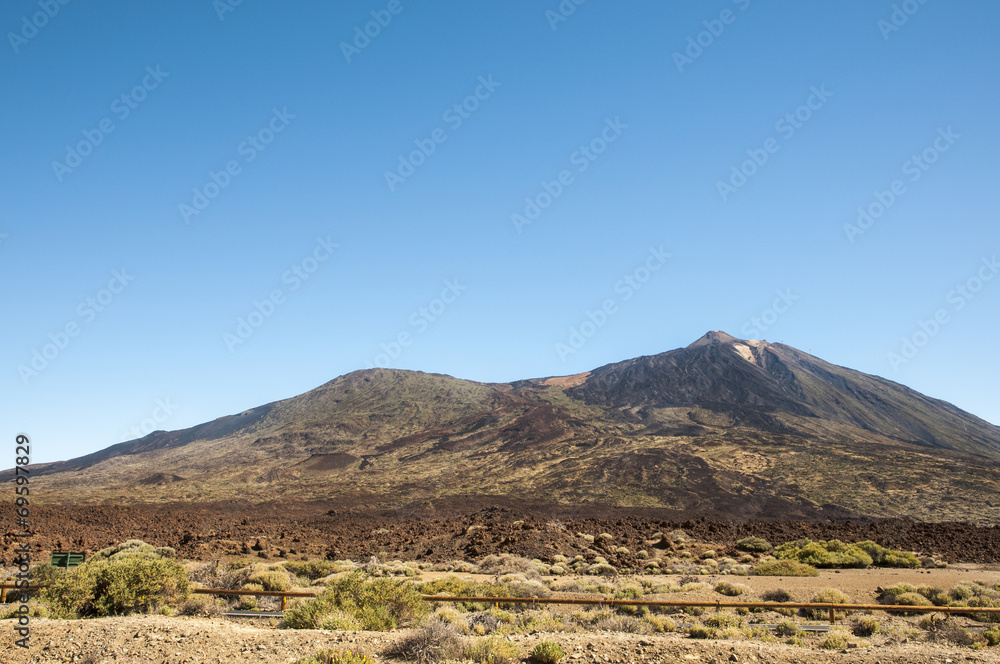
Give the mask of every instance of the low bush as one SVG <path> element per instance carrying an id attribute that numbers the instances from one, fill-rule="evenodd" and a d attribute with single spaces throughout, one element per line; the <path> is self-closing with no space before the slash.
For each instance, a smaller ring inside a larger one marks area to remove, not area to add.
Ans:
<path id="1" fill-rule="evenodd" d="M 555 664 L 564 657 L 564 653 L 561 647 L 556 643 L 552 641 L 540 641 L 534 648 L 531 653 L 532 660 L 533 659 L 541 664 Z"/>
<path id="2" fill-rule="evenodd" d="M 157 558 L 162 557 L 156 551 L 155 547 L 141 540 L 132 539 L 100 550 L 91 557 L 91 561 L 108 560 L 115 557 L 142 556 L 153 558 Z"/>
<path id="3" fill-rule="evenodd" d="M 950 643 L 965 646 L 971 646 L 974 642 L 974 640 L 967 630 L 958 625 L 952 619 L 941 619 L 931 615 L 919 621 L 919 626 L 927 631 L 928 640 Z"/>
<path id="4" fill-rule="evenodd" d="M 987 645 L 992 647 L 1000 645 L 1000 629 L 994 629 L 990 630 L 983 631 L 983 636 Z"/>
<path id="5" fill-rule="evenodd" d="M 851 628 L 854 635 L 860 637 L 870 637 L 882 630 L 880 624 L 874 617 L 866 616 L 858 619 L 854 622 Z"/>
<path id="6" fill-rule="evenodd" d="M 374 664 L 374 660 L 366 654 L 347 650 L 336 649 L 320 651 L 311 656 L 299 660 L 294 664 Z"/>
<path id="7" fill-rule="evenodd" d="M 27 617 L 49 618 L 51 614 L 47 606 L 43 604 L 32 603 L 27 604 L 28 610 Z M 22 616 L 20 604 L 15 604 L 11 603 L 8 610 L 4 612 L 0 612 L 0 620 L 18 618 Z"/>
<path id="8" fill-rule="evenodd" d="M 319 627 L 323 629 L 334 631 L 360 631 L 365 628 L 360 621 L 350 614 L 344 611 L 335 610 L 325 614 Z"/>
<path id="9" fill-rule="evenodd" d="M 723 611 L 718 611 L 703 619 L 703 624 L 709 627 L 719 628 L 738 627 L 743 624 L 743 620 L 739 617 L 730 613 Z"/>
<path id="10" fill-rule="evenodd" d="M 768 541 L 762 538 L 752 536 L 741 539 L 736 542 L 736 548 L 741 551 L 757 553 L 765 553 L 770 551 L 774 548 Z"/>
<path id="11" fill-rule="evenodd" d="M 287 561 L 282 564 L 288 571 L 297 576 L 313 581 L 327 576 L 335 571 L 335 567 L 333 563 L 327 560 L 316 560 L 314 561 Z"/>
<path id="12" fill-rule="evenodd" d="M 857 546 L 867 553 L 873 560 L 873 565 L 880 567 L 913 568 L 921 567 L 921 563 L 917 556 L 911 552 L 888 549 L 870 540 L 857 543 Z"/>
<path id="13" fill-rule="evenodd" d="M 804 632 L 799 628 L 797 624 L 791 621 L 784 621 L 777 624 L 774 631 L 775 634 L 780 637 L 799 637 L 804 636 Z"/>
<path id="14" fill-rule="evenodd" d="M 644 620 L 630 616 L 613 614 L 599 619 L 594 624 L 595 629 L 612 632 L 628 633 L 635 634 L 649 634 L 652 630 L 651 624 Z"/>
<path id="15" fill-rule="evenodd" d="M 921 594 L 914 592 L 908 592 L 897 596 L 895 596 L 895 601 L 892 603 L 902 606 L 933 606 L 933 603 Z M 906 616 L 911 614 L 910 612 L 889 612 L 893 614 Z"/>
<path id="16" fill-rule="evenodd" d="M 65 569 L 51 566 L 47 563 L 42 563 L 29 568 L 29 581 L 30 585 L 46 586 L 51 584 L 64 576 L 68 572 Z M 8 579 L 5 583 L 12 581 Z"/>
<path id="17" fill-rule="evenodd" d="M 499 637 L 494 636 L 474 639 L 464 649 L 464 657 L 480 664 L 508 664 L 518 659 L 518 649 L 516 645 Z"/>
<path id="18" fill-rule="evenodd" d="M 424 626 L 401 638 L 387 650 L 387 654 L 394 657 L 424 664 L 432 664 L 446 660 L 458 658 L 462 652 L 462 641 L 458 634 L 451 625 L 438 619 L 432 619 Z"/>
<path id="19" fill-rule="evenodd" d="M 747 586 L 740 584 L 735 584 L 724 581 L 721 581 L 714 586 L 714 591 L 724 596 L 733 597 L 739 596 L 744 594 L 750 590 Z"/>
<path id="20" fill-rule="evenodd" d="M 177 613 L 182 616 L 199 617 L 211 617 L 219 615 L 224 612 L 224 606 L 220 599 L 203 595 L 193 595 L 178 606 Z"/>
<path id="21" fill-rule="evenodd" d="M 359 622 L 366 630 L 385 631 L 409 624 L 427 613 L 429 608 L 413 585 L 405 581 L 388 578 L 368 578 L 363 573 L 355 572 L 332 581 L 319 596 L 287 611 L 281 626 L 294 629 L 319 629 L 334 611 L 341 611 Z"/>
<path id="22" fill-rule="evenodd" d="M 250 577 L 247 581 L 251 584 L 258 585 L 262 590 L 269 591 L 286 591 L 293 587 L 288 575 L 273 570 L 269 570 Z"/>
<path id="23" fill-rule="evenodd" d="M 811 603 L 836 604 L 846 604 L 850 603 L 849 597 L 839 590 L 832 588 L 824 588 L 811 598 Z M 820 608 L 818 609 L 803 609 L 803 614 L 807 617 L 814 619 L 823 619 L 828 617 L 829 613 L 829 609 Z M 838 611 L 837 615 L 842 617 L 843 613 Z"/>
<path id="24" fill-rule="evenodd" d="M 614 567 L 606 563 L 597 563 L 599 564 L 591 565 L 587 570 L 587 574 L 594 576 L 618 576 L 618 570 Z"/>
<path id="25" fill-rule="evenodd" d="M 820 541 L 816 542 L 806 539 L 783 544 L 774 550 L 773 554 L 777 559 L 794 560 L 820 568 L 864 568 L 872 564 L 873 560 L 863 549 L 853 544 L 846 544 L 839 540 Z"/>
<path id="26" fill-rule="evenodd" d="M 698 625 L 694 625 L 688 628 L 688 634 L 691 638 L 700 639 L 715 639 L 718 634 L 718 630 L 715 628 Z"/>
<path id="27" fill-rule="evenodd" d="M 529 578 L 539 578 L 538 565 L 531 560 L 510 554 L 505 553 L 498 555 L 488 555 L 479 562 L 478 566 L 481 573 L 498 575 L 513 574 L 521 574 Z"/>
<path id="28" fill-rule="evenodd" d="M 662 633 L 663 632 L 675 632 L 677 629 L 677 625 L 675 621 L 668 617 L 660 616 L 652 613 L 648 613 L 643 616 L 644 620 L 651 625 L 653 631 Z"/>
<path id="29" fill-rule="evenodd" d="M 848 640 L 846 636 L 843 632 L 835 631 L 829 631 L 823 640 L 819 642 L 818 647 L 822 649 L 837 650 L 846 648 L 848 644 Z"/>
<path id="30" fill-rule="evenodd" d="M 419 583 L 415 586 L 421 595 L 440 595 L 474 597 L 484 597 L 511 596 L 511 589 L 506 584 L 482 582 L 463 579 L 452 575 L 432 581 Z M 486 610 L 491 604 L 487 603 L 462 602 L 456 603 L 457 607 L 467 611 Z"/>
<path id="31" fill-rule="evenodd" d="M 938 588 L 924 585 L 916 588 L 916 592 L 917 592 L 932 602 L 936 606 L 946 606 L 950 603 L 950 599 L 947 593 Z"/>
<path id="32" fill-rule="evenodd" d="M 1000 607 L 1000 600 L 986 596 L 980 595 L 972 598 L 967 601 L 967 605 L 970 607 L 995 608 Z M 1000 622 L 1000 613 L 976 613 L 966 614 L 977 621 L 995 623 Z"/>
<path id="33" fill-rule="evenodd" d="M 96 558 L 56 578 L 40 595 L 57 617 L 125 615 L 138 612 L 146 613 L 166 604 L 175 606 L 187 599 L 190 592 L 190 583 L 184 568 L 175 560 L 139 555 L 129 555 L 117 557 Z"/>
<path id="34" fill-rule="evenodd" d="M 760 576 L 782 576 L 805 577 L 817 576 L 818 572 L 813 566 L 793 560 L 776 560 L 762 562 L 752 569 L 754 574 Z"/>
<path id="35" fill-rule="evenodd" d="M 791 602 L 793 599 L 790 593 L 782 589 L 775 589 L 764 592 L 761 599 L 766 602 L 775 602 L 782 603 Z"/>

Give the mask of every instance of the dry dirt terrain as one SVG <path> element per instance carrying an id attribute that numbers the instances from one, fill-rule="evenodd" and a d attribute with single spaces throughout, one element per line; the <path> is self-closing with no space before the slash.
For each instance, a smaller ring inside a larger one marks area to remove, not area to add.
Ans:
<path id="1" fill-rule="evenodd" d="M 652 533 L 684 529 L 696 550 L 712 544 L 720 556 L 739 556 L 735 540 L 754 534 L 776 544 L 804 537 L 856 541 L 867 539 L 951 563 L 944 569 L 821 570 L 818 577 L 697 576 L 695 580 L 709 585 L 661 599 L 727 601 L 711 587 L 723 579 L 750 587 L 743 599 L 758 599 L 764 591 L 782 588 L 796 601 L 809 601 L 820 588 L 839 588 L 855 603 L 874 603 L 878 588 L 904 583 L 949 589 L 966 580 L 1000 585 L 1000 529 L 966 524 L 929 524 L 906 520 L 828 522 L 681 520 L 663 510 L 582 505 L 570 508 L 549 503 L 511 503 L 486 498 L 430 501 L 402 508 L 375 510 L 341 502 L 265 506 L 236 503 L 210 505 L 34 506 L 34 544 L 45 561 L 50 550 L 95 550 L 132 538 L 177 549 L 178 558 L 196 561 L 245 559 L 265 563 L 302 559 L 409 560 L 433 563 L 480 560 L 501 553 L 549 561 L 557 554 L 568 556 L 595 550 L 621 571 L 641 566 L 635 552 L 648 547 L 653 558 L 675 555 L 671 544 L 660 550 L 649 546 Z M 99 664 L 254 662 L 289 663 L 331 646 L 357 647 L 381 661 L 394 661 L 384 653 L 404 632 L 340 632 L 278 629 L 270 620 L 151 615 L 67 621 L 32 618 L 32 649 L 11 648 L 13 623 L 3 620 L 0 664 L 64 662 Z M 804 646 L 750 639 L 696 640 L 681 632 L 641 634 L 599 630 L 513 634 L 502 637 L 516 644 L 521 660 L 527 662 L 533 644 L 543 639 L 559 642 L 569 664 L 648 662 L 782 663 L 805 662 L 921 663 L 1000 662 L 1000 647 L 979 650 L 943 642 L 930 643 L 916 625 L 918 618 L 894 618 L 892 635 L 867 639 L 851 638 L 854 647 L 842 651 L 817 649 L 818 637 L 808 637 Z M 8 531 L 0 557 L 10 566 L 16 539 Z M 685 583 L 680 577 L 643 575 L 635 579 Z M 613 539 L 582 539 L 577 533 L 608 533 Z M 0 505 L 0 521 L 13 522 L 11 507 Z M 426 580 L 444 575 L 424 568 L 419 575 Z M 460 577 L 484 580 L 489 576 L 458 573 Z M 965 626 L 981 632 L 983 626 L 965 622 Z M 599 583 L 595 577 L 582 577 L 584 583 Z M 612 581 L 627 583 L 627 572 Z M 688 618 L 673 616 L 680 625 Z"/>
<path id="2" fill-rule="evenodd" d="M 364 632 L 353 633 L 318 630 L 282 630 L 216 619 L 176 618 L 148 616 L 74 621 L 35 620 L 32 625 L 34 645 L 27 651 L 19 648 L 0 651 L 3 664 L 42 664 L 72 662 L 79 664 L 198 664 L 235 663 L 286 664 L 323 648 L 340 647 L 367 652 L 380 661 L 396 661 L 379 656 L 400 634 Z M 823 663 L 906 664 L 1000 662 L 1000 653 L 938 644 L 911 642 L 882 647 L 858 648 L 841 651 L 825 651 L 781 644 L 766 644 L 750 641 L 697 641 L 675 634 L 652 636 L 602 632 L 583 634 L 516 635 L 508 637 L 519 649 L 524 662 L 535 643 L 543 639 L 559 642 L 569 663 L 637 663 L 642 662 L 792 664 Z"/>

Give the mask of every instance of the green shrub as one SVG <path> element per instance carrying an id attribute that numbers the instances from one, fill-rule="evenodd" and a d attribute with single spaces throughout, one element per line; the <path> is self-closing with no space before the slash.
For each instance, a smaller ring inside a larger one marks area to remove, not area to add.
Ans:
<path id="1" fill-rule="evenodd" d="M 761 599 L 766 602 L 773 602 L 782 603 L 791 602 L 793 599 L 790 593 L 782 589 L 775 589 L 764 592 Z"/>
<path id="2" fill-rule="evenodd" d="M 784 621 L 777 624 L 774 631 L 775 635 L 782 637 L 799 637 L 804 636 L 804 632 L 793 621 Z"/>
<path id="3" fill-rule="evenodd" d="M 995 608 L 1000 607 L 1000 599 L 984 595 L 978 595 L 969 599 L 967 603 L 969 607 Z M 983 622 L 996 623 L 1000 622 L 1000 613 L 979 613 L 967 614 L 976 621 Z"/>
<path id="4" fill-rule="evenodd" d="M 653 613 L 648 613 L 643 616 L 644 620 L 649 623 L 655 632 L 675 632 L 677 629 L 677 623 L 669 617 L 659 616 Z"/>
<path id="5" fill-rule="evenodd" d="M 43 604 L 37 604 L 32 602 L 28 604 L 28 616 L 33 617 L 48 618 L 51 614 L 47 606 Z M 5 612 L 0 612 L 0 620 L 16 618 L 21 617 L 20 608 L 20 604 L 9 604 L 10 608 Z"/>
<path id="6" fill-rule="evenodd" d="M 742 595 L 750 590 L 747 586 L 740 584 L 735 584 L 724 581 L 721 581 L 714 586 L 714 591 L 722 595 L 730 597 L 734 597 Z"/>
<path id="7" fill-rule="evenodd" d="M 605 563 L 598 563 L 590 566 L 587 570 L 587 575 L 598 576 L 614 576 L 618 575 L 618 570 L 609 564 Z"/>
<path id="8" fill-rule="evenodd" d="M 91 557 L 91 561 L 107 560 L 117 556 L 143 556 L 155 558 L 162 557 L 156 551 L 155 547 L 141 540 L 134 539 L 100 550 Z"/>
<path id="9" fill-rule="evenodd" d="M 424 626 L 403 637 L 390 647 L 387 654 L 393 657 L 410 661 L 415 661 L 421 664 L 429 664 L 458 658 L 462 652 L 462 643 L 458 634 L 452 626 L 439 619 L 433 618 Z"/>
<path id="10" fill-rule="evenodd" d="M 249 578 L 249 583 L 259 585 L 262 590 L 271 591 L 286 591 L 290 589 L 292 584 L 288 576 L 277 571 L 267 571 L 254 575 Z"/>
<path id="11" fill-rule="evenodd" d="M 794 542 L 785 543 L 776 549 L 773 554 L 778 560 L 794 560 L 820 568 L 862 568 L 871 565 L 873 560 L 862 548 L 853 544 L 846 544 L 839 540 L 820 541 L 816 542 L 809 540 L 798 540 Z"/>
<path id="12" fill-rule="evenodd" d="M 534 648 L 531 653 L 532 658 L 541 664 L 555 664 L 564 657 L 564 653 L 561 647 L 556 643 L 552 641 L 540 641 Z"/>
<path id="13" fill-rule="evenodd" d="M 335 567 L 330 561 L 324 560 L 316 560 L 314 561 L 287 561 L 283 563 L 283 566 L 294 575 L 314 581 L 329 575 L 335 571 Z"/>
<path id="14" fill-rule="evenodd" d="M 911 568 L 913 569 L 921 567 L 920 560 L 912 552 L 893 551 L 889 551 L 884 556 L 880 565 L 884 567 L 903 568 Z"/>
<path id="15" fill-rule="evenodd" d="M 651 632 L 651 626 L 647 621 L 630 616 L 624 615 L 613 615 L 601 618 L 594 623 L 595 629 L 613 632 L 641 634 L 645 634 Z"/>
<path id="16" fill-rule="evenodd" d="M 260 609 L 257 597 L 253 596 L 240 596 L 237 601 L 236 609 L 240 611 L 252 611 Z"/>
<path id="17" fill-rule="evenodd" d="M 919 622 L 919 626 L 927 631 L 928 639 L 932 641 L 939 641 L 966 646 L 971 646 L 974 642 L 974 640 L 967 630 L 954 623 L 952 619 L 941 619 L 930 614 Z"/>
<path id="18" fill-rule="evenodd" d="M 826 637 L 817 646 L 822 649 L 837 650 L 846 648 L 848 643 L 846 636 L 842 632 L 832 631 L 827 633 Z"/>
<path id="19" fill-rule="evenodd" d="M 917 592 L 932 602 L 936 606 L 947 606 L 950 602 L 950 598 L 945 592 L 938 588 L 924 585 L 916 588 L 916 592 Z"/>
<path id="20" fill-rule="evenodd" d="M 329 613 L 325 614 L 319 628 L 334 631 L 361 631 L 363 627 L 362 623 L 357 619 L 351 615 L 343 611 L 336 610 Z"/>
<path id="21" fill-rule="evenodd" d="M 724 611 L 718 611 L 703 619 L 703 624 L 709 627 L 718 628 L 738 627 L 744 622 L 740 617 Z"/>
<path id="22" fill-rule="evenodd" d="M 29 581 L 31 585 L 47 586 L 64 576 L 68 572 L 65 569 L 51 566 L 47 563 L 30 566 L 29 573 Z"/>
<path id="23" fill-rule="evenodd" d="M 702 626 L 703 625 L 694 625 L 688 628 L 688 634 L 691 638 L 700 639 L 716 639 L 719 631 L 715 628 Z"/>
<path id="24" fill-rule="evenodd" d="M 761 553 L 765 553 L 773 549 L 773 546 L 765 539 L 753 536 L 750 536 L 737 541 L 736 544 L 736 548 L 741 551 Z"/>
<path id="25" fill-rule="evenodd" d="M 320 651 L 311 656 L 299 660 L 294 664 L 374 664 L 374 660 L 366 654 L 347 650 L 336 649 Z"/>
<path id="26" fill-rule="evenodd" d="M 921 594 L 914 592 L 907 592 L 895 597 L 895 604 L 903 606 L 933 606 L 932 602 Z"/>
<path id="27" fill-rule="evenodd" d="M 846 604 L 850 603 L 849 597 L 839 590 L 832 588 L 825 588 L 820 591 L 812 598 L 811 602 L 815 603 L 832 604 Z M 814 619 L 822 619 L 828 617 L 829 613 L 829 609 L 820 608 L 818 609 L 803 609 L 803 613 L 808 617 Z M 837 612 L 837 615 L 843 615 L 843 612 Z"/>
<path id="28" fill-rule="evenodd" d="M 881 589 L 881 593 L 879 598 L 881 603 L 888 604 L 894 603 L 897 597 L 906 593 L 912 593 L 916 592 L 916 588 L 910 584 L 901 583 Z"/>
<path id="29" fill-rule="evenodd" d="M 439 595 L 473 597 L 487 597 L 512 596 L 509 586 L 505 584 L 481 582 L 463 579 L 452 575 L 435 580 L 416 584 L 416 589 L 423 595 Z M 463 610 L 470 611 L 482 611 L 493 605 L 489 603 L 465 602 L 459 602 L 454 604 Z"/>
<path id="30" fill-rule="evenodd" d="M 508 664 L 518 658 L 518 649 L 514 644 L 500 637 L 491 636 L 472 640 L 466 647 L 464 651 L 464 657 L 480 664 Z"/>
<path id="31" fill-rule="evenodd" d="M 991 647 L 1000 645 L 1000 629 L 991 629 L 983 632 L 983 636 L 988 646 L 992 646 Z"/>
<path id="32" fill-rule="evenodd" d="M 411 623 L 428 612 L 428 607 L 415 587 L 406 581 L 387 578 L 367 578 L 362 572 L 356 572 L 332 581 L 319 596 L 287 611 L 282 626 L 295 629 L 315 629 L 324 624 L 330 614 L 340 610 L 358 621 L 366 630 L 386 631 Z"/>
<path id="33" fill-rule="evenodd" d="M 870 540 L 857 543 L 857 546 L 873 559 L 873 565 L 883 567 L 912 568 L 920 567 L 920 562 L 914 553 L 888 549 Z"/>
<path id="34" fill-rule="evenodd" d="M 193 595 L 180 604 L 177 613 L 182 616 L 201 617 L 210 617 L 220 615 L 224 610 L 224 604 L 221 599 L 204 595 Z"/>
<path id="35" fill-rule="evenodd" d="M 815 568 L 807 564 L 792 560 L 763 561 L 752 570 L 754 574 L 760 576 L 783 576 L 806 577 L 817 576 L 818 572 Z"/>
<path id="36" fill-rule="evenodd" d="M 855 636 L 862 637 L 870 637 L 879 632 L 881 628 L 880 624 L 874 617 L 867 616 L 857 619 L 852 626 L 852 632 Z"/>
<path id="37" fill-rule="evenodd" d="M 44 600 L 58 617 L 126 615 L 137 612 L 147 612 L 164 604 L 178 604 L 186 599 L 190 592 L 190 583 L 184 568 L 174 560 L 136 555 L 117 556 L 113 553 L 110 558 L 93 559 L 58 578 L 41 593 Z"/>
<path id="38" fill-rule="evenodd" d="M 871 540 L 867 540 L 857 543 L 857 546 L 873 559 L 873 564 L 877 566 L 881 564 L 888 550 L 875 542 Z"/>

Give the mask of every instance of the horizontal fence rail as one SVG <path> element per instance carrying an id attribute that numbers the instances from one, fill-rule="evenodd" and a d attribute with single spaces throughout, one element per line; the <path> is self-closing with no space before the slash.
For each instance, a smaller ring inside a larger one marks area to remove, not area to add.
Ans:
<path id="1" fill-rule="evenodd" d="M 210 589 L 204 588 L 194 588 L 191 593 L 216 595 L 217 596 L 277 596 L 281 598 L 281 611 L 286 611 L 286 602 L 288 597 L 315 597 L 317 593 L 301 591 L 272 591 L 240 590 Z"/>
<path id="2" fill-rule="evenodd" d="M 723 608 L 763 608 L 768 609 L 787 608 L 829 610 L 831 624 L 835 622 L 835 612 L 852 611 L 877 610 L 891 612 L 947 613 L 949 617 L 954 614 L 979 613 L 993 613 L 1000 614 L 1000 607 L 907 606 L 899 605 L 865 604 L 751 602 L 714 601 L 601 599 L 472 597 L 435 595 L 422 597 L 425 601 L 436 602 L 475 602 L 497 604 L 511 603 L 534 604 L 561 604 L 609 606 L 641 606 L 686 608 L 684 607 Z"/>
<path id="3" fill-rule="evenodd" d="M 719 610 L 723 608 L 778 609 L 783 608 L 825 610 L 829 612 L 830 623 L 836 623 L 836 612 L 855 611 L 879 611 L 909 613 L 944 613 L 949 616 L 975 613 L 1000 614 L 1000 607 L 918 606 L 870 604 L 803 603 L 714 601 L 609 599 L 603 598 L 564 598 L 542 597 L 536 598 L 514 597 L 483 597 L 432 595 L 423 595 L 422 600 L 430 602 L 457 602 L 495 604 L 563 604 L 572 605 L 668 607 L 681 608 L 699 607 Z M 287 597 L 316 597 L 317 593 L 305 591 L 234 590 L 210 588 L 194 588 L 191 593 L 221 596 L 272 596 L 281 598 L 281 611 L 285 610 Z M 5 601 L 8 589 L 19 588 L 12 584 L 0 584 L 0 602 Z M 29 586 L 28 591 L 37 590 L 45 586 Z"/>

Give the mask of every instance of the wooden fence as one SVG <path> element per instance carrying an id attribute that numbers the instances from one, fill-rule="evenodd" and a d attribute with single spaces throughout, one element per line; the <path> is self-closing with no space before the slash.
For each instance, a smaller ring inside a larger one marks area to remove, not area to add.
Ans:
<path id="1" fill-rule="evenodd" d="M 836 612 L 855 611 L 879 611 L 909 613 L 944 613 L 949 616 L 967 614 L 1000 614 L 1000 607 L 913 606 L 872 604 L 844 604 L 822 603 L 713 601 L 608 599 L 604 598 L 570 598 L 478 597 L 433 595 L 422 597 L 427 602 L 463 602 L 493 604 L 523 604 L 536 605 L 547 604 L 592 605 L 608 607 L 621 606 L 636 606 L 686 608 L 690 607 L 713 608 L 720 610 L 724 608 L 771 609 L 787 608 L 828 611 L 830 623 L 836 623 Z M 194 588 L 192 593 L 222 596 L 273 596 L 281 598 L 281 611 L 286 610 L 286 602 L 288 597 L 315 597 L 317 593 L 305 591 L 234 590 L 207 588 Z M 13 584 L 0 584 L 0 602 L 6 602 L 7 590 L 15 588 Z M 41 586 L 31 586 L 28 590 L 36 590 Z"/>

